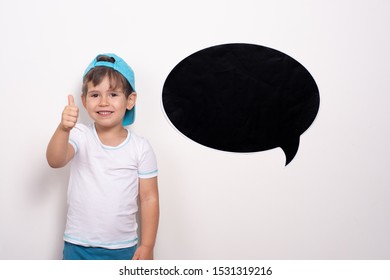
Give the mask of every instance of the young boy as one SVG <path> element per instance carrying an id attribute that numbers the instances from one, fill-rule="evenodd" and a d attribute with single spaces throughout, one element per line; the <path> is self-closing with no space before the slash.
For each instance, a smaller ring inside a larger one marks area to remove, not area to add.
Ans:
<path id="1" fill-rule="evenodd" d="M 48 145 L 47 158 L 49 165 L 54 168 L 61 168 L 72 160 L 68 192 L 68 210 L 66 227 L 64 237 L 64 259 L 152 259 L 159 218 L 159 205 L 157 181 L 157 166 L 154 153 L 148 141 L 136 135 L 124 127 L 134 122 L 136 96 L 134 82 L 134 73 L 124 60 L 114 54 L 104 54 L 96 57 L 87 68 L 84 74 L 82 92 L 82 103 L 94 123 L 90 125 L 77 124 L 78 112 L 73 96 L 68 96 L 68 104 L 63 111 L 61 121 Z M 138 197 L 140 206 L 141 242 L 138 247 L 136 214 L 138 210 Z"/>

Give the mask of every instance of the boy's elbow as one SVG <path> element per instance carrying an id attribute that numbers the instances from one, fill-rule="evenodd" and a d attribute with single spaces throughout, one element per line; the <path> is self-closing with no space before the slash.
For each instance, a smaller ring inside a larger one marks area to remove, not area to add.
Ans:
<path id="1" fill-rule="evenodd" d="M 50 164 L 49 162 L 49 166 L 52 168 L 57 169 L 64 167 L 62 165 Z"/>
<path id="2" fill-rule="evenodd" d="M 65 166 L 65 164 L 61 161 L 57 161 L 59 160 L 54 159 L 49 155 L 46 156 L 46 157 L 48 164 L 51 168 L 56 168 L 54 169 L 60 168 Z"/>
<path id="3" fill-rule="evenodd" d="M 64 167 L 64 165 L 60 163 L 53 161 L 47 160 L 48 163 L 51 168 L 55 168 L 55 169 Z"/>

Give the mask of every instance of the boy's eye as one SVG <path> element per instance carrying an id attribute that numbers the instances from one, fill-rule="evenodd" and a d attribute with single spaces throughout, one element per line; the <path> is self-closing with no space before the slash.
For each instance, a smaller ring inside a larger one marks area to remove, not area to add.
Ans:
<path id="1" fill-rule="evenodd" d="M 114 97 L 118 96 L 118 93 L 113 92 L 112 94 L 111 92 L 111 96 Z"/>
<path id="2" fill-rule="evenodd" d="M 96 94 L 91 94 L 90 96 L 94 98 L 96 98 L 100 95 Z"/>

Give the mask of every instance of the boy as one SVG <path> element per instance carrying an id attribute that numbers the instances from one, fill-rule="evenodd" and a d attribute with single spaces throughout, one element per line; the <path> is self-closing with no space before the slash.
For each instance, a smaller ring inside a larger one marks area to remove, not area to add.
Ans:
<path id="1" fill-rule="evenodd" d="M 66 227 L 64 237 L 64 259 L 152 259 L 159 218 L 159 206 L 157 180 L 157 166 L 154 153 L 147 140 L 136 135 L 124 127 L 133 123 L 135 115 L 135 107 L 136 97 L 133 71 L 122 59 L 114 54 L 104 54 L 96 57 L 87 68 L 84 74 L 82 92 L 82 103 L 94 123 L 88 126 L 77 124 L 78 112 L 73 96 L 68 95 L 68 104 L 63 111 L 61 121 L 48 145 L 47 158 L 49 165 L 54 168 L 61 168 L 72 160 L 68 192 L 68 210 Z M 141 213 L 141 242 L 138 247 L 136 214 L 138 210 L 138 195 Z"/>

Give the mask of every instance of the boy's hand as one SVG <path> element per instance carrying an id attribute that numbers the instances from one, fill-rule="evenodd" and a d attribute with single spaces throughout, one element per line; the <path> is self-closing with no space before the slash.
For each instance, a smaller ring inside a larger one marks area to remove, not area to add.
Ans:
<path id="1" fill-rule="evenodd" d="M 146 246 L 142 245 L 140 245 L 137 249 L 135 253 L 134 252 L 133 260 L 153 260 L 153 248 L 150 248 Z"/>
<path id="2" fill-rule="evenodd" d="M 79 109 L 78 108 L 75 104 L 74 102 L 74 98 L 72 95 L 68 95 L 68 104 L 65 108 L 62 114 L 61 127 L 63 130 L 68 132 L 76 125 L 78 117 L 78 113 Z"/>

